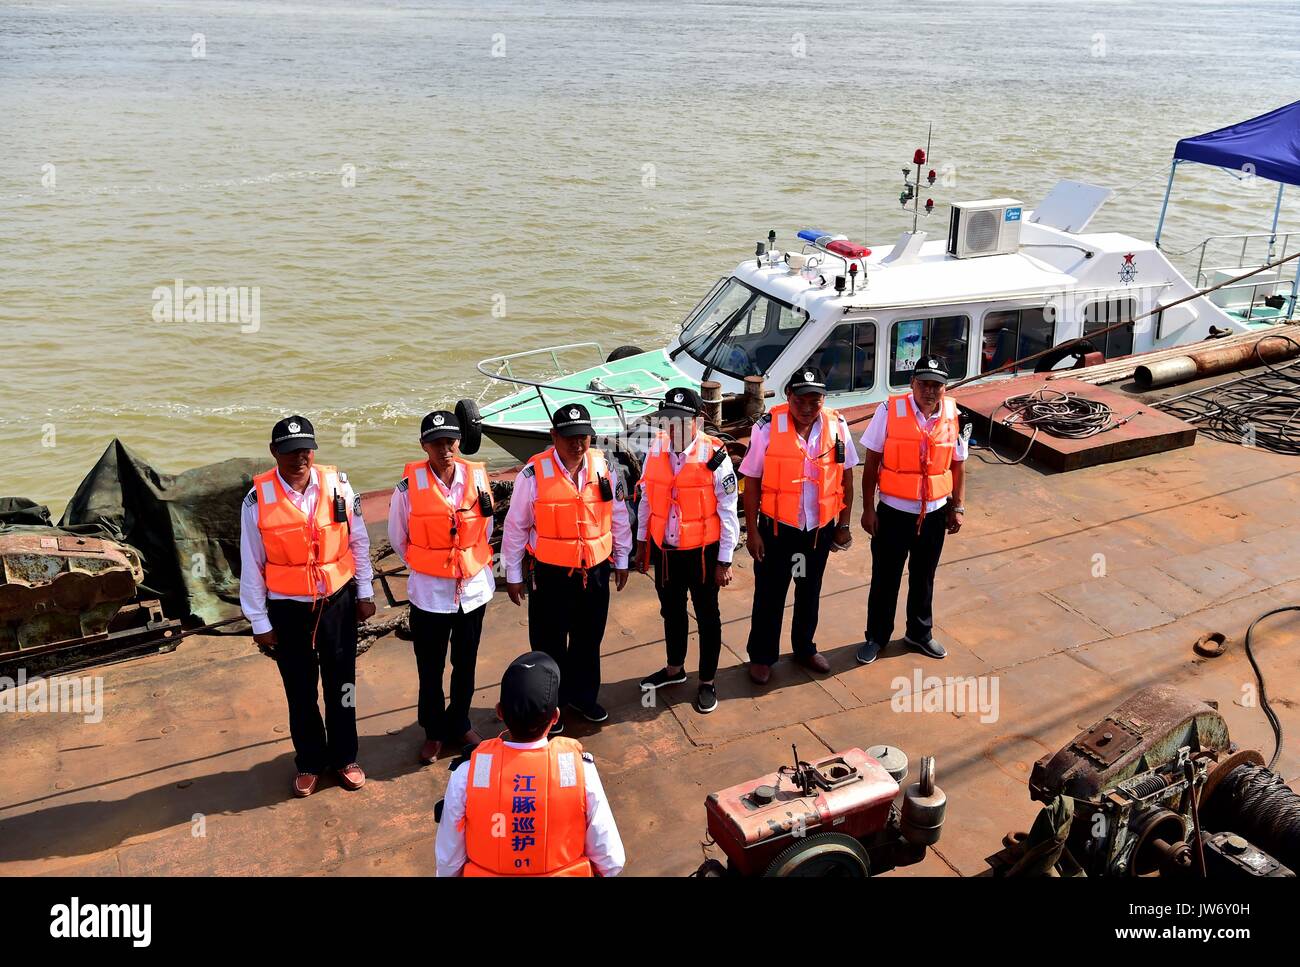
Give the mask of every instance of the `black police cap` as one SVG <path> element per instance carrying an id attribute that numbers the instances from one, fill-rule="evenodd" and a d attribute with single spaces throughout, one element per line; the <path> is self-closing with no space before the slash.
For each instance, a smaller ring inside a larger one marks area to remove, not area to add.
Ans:
<path id="1" fill-rule="evenodd" d="M 308 419 L 300 415 L 294 415 L 283 418 L 274 425 L 271 436 L 271 447 L 278 453 L 287 453 L 304 449 L 318 449 L 313 426 Z"/>
<path id="2" fill-rule="evenodd" d="M 441 410 L 431 412 L 424 417 L 421 423 L 420 441 L 424 442 L 437 439 L 461 439 L 462 432 L 454 412 Z"/>

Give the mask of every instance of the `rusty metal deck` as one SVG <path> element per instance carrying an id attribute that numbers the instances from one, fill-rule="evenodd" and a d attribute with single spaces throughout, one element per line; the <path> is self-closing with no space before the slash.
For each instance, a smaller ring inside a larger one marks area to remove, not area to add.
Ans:
<path id="1" fill-rule="evenodd" d="M 1300 601 L 1300 462 L 1204 439 L 1191 447 L 1054 477 L 971 457 L 967 528 L 949 543 L 936 582 L 936 632 L 951 652 L 943 663 L 920 658 L 893 644 L 873 666 L 856 666 L 871 564 L 860 531 L 852 551 L 830 558 L 818 637 L 834 673 L 819 677 L 783 660 L 765 689 L 750 685 L 743 666 L 753 574 L 742 551 L 736 585 L 722 594 L 725 643 L 717 712 L 701 717 L 690 708 L 695 682 L 660 691 L 664 705 L 642 708 L 637 681 L 664 660 L 657 603 L 649 581 L 637 576 L 613 602 L 604 651 L 604 702 L 612 716 L 603 726 L 572 725 L 570 732 L 594 752 L 627 846 L 627 875 L 683 875 L 701 863 L 706 793 L 772 770 L 797 742 L 803 755 L 882 742 L 901 746 L 913 760 L 934 753 L 950 805 L 942 841 L 924 863 L 888 875 L 978 875 L 1008 829 L 1026 829 L 1037 812 L 1025 789 L 1030 768 L 1144 684 L 1170 681 L 1220 705 L 1236 741 L 1271 752 L 1271 733 L 1250 695 L 1253 678 L 1239 641 L 1249 620 L 1268 609 Z M 99 725 L 68 714 L 0 714 L 5 781 L 0 788 L 0 872 L 7 874 L 431 874 L 434 868 L 432 807 L 447 782 L 446 761 L 425 770 L 416 765 L 415 667 L 409 643 L 385 638 L 359 660 L 360 759 L 370 775 L 366 788 L 353 794 L 329 783 L 307 801 L 288 797 L 293 758 L 278 674 L 245 637 L 192 638 L 178 652 L 104 667 L 106 714 Z M 894 711 L 892 681 L 921 674 L 997 676 L 1000 702 L 996 722 L 971 713 Z M 1289 736 L 1300 736 L 1300 618 L 1279 615 L 1257 631 L 1257 653 L 1276 709 Z M 496 682 L 508 661 L 526 647 L 524 616 L 502 593 L 489 606 L 472 717 L 480 731 L 490 731 Z M 1233 640 L 1225 657 L 1202 660 L 1190 647 L 1206 631 L 1223 631 Z M 1292 737 L 1277 768 L 1294 785 L 1300 778 L 1300 742 Z"/>
<path id="2" fill-rule="evenodd" d="M 1026 374 L 1012 379 L 972 385 L 955 390 L 952 395 L 960 407 L 974 419 L 976 432 L 982 438 L 992 442 L 1016 457 L 1028 451 L 1028 460 L 1050 470 L 1063 472 L 1191 446 L 1196 438 L 1196 428 L 1121 392 L 1070 378 L 1048 379 L 1048 374 Z M 1032 430 L 1016 424 L 1006 425 L 1003 421 L 1012 413 L 1002 404 L 1011 396 L 1031 393 L 1045 388 L 1109 404 L 1116 420 L 1129 418 L 1128 422 L 1091 437 L 1081 439 L 1061 438 L 1040 431 L 1035 437 Z"/>

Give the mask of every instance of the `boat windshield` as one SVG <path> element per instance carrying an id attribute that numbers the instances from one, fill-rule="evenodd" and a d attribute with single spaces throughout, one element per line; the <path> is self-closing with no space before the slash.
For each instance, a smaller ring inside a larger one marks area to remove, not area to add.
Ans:
<path id="1" fill-rule="evenodd" d="M 766 295 L 735 278 L 728 278 L 718 286 L 688 321 L 682 333 L 679 348 L 705 366 L 738 378 L 765 374 L 806 321 L 805 313 Z"/>

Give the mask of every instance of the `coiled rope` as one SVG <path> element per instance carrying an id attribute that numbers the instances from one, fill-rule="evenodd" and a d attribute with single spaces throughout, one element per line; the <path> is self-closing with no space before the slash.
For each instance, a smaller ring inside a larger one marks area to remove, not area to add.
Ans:
<path id="1" fill-rule="evenodd" d="M 1123 425 L 1136 416 L 1140 409 L 1121 419 L 1116 419 L 1110 406 L 1103 402 L 1086 398 L 1076 394 L 1043 387 L 1031 393 L 1007 397 L 989 416 L 989 438 L 991 442 L 997 414 L 1003 407 L 1011 411 L 1001 424 L 1008 427 L 1018 425 L 1033 429 L 1030 440 L 1024 452 L 1014 461 L 1005 460 L 992 446 L 988 448 L 1000 462 L 1009 465 L 1018 464 L 1028 456 L 1040 430 L 1061 438 L 1084 439 Z"/>

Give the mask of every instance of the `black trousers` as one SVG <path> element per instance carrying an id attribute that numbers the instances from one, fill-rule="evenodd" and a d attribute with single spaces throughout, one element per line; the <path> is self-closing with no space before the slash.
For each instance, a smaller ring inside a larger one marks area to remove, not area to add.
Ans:
<path id="1" fill-rule="evenodd" d="M 537 561 L 533 562 L 533 586 L 528 598 L 528 630 L 531 649 L 549 654 L 561 669 L 560 702 L 585 707 L 595 704 L 601 683 L 600 649 L 608 617 L 611 563 L 607 560 L 583 573 L 577 570 L 550 565 Z"/>
<path id="2" fill-rule="evenodd" d="M 811 655 L 817 652 L 814 638 L 818 620 L 821 585 L 836 526 L 835 520 L 820 529 L 807 531 L 785 524 L 778 524 L 760 514 L 758 528 L 764 544 L 764 560 L 755 564 L 755 581 L 750 634 L 747 649 L 751 663 L 766 665 L 775 664 L 779 656 L 786 596 L 792 579 L 795 585 L 791 638 L 794 654 Z"/>
<path id="3" fill-rule="evenodd" d="M 934 578 L 945 540 L 947 521 L 946 507 L 925 515 L 919 535 L 917 531 L 917 516 L 879 502 L 876 510 L 878 523 L 876 535 L 871 539 L 872 570 L 868 604 L 866 637 L 884 647 L 891 641 L 903 569 L 906 562 L 909 572 L 909 587 L 906 608 L 906 636 L 915 643 L 927 643 L 932 636 L 932 603 Z"/>
<path id="4" fill-rule="evenodd" d="M 468 612 L 459 609 L 454 613 L 431 613 L 411 605 L 410 624 L 419 680 L 418 719 L 427 739 L 459 743 L 470 727 L 469 712 L 475 687 L 475 669 L 486 604 Z M 449 705 L 444 695 L 443 679 L 449 643 L 452 667 Z"/>
<path id="5" fill-rule="evenodd" d="M 651 543 L 651 555 L 655 569 L 656 585 L 664 624 L 667 659 L 667 665 L 683 666 L 687 655 L 689 626 L 686 607 L 688 594 L 697 620 L 700 646 L 699 676 L 702 681 L 712 681 L 716 675 L 722 643 L 719 592 L 714 573 L 718 557 L 719 546 L 716 542 L 705 547 L 691 550 L 662 549 Z"/>
<path id="6" fill-rule="evenodd" d="M 267 601 L 267 612 L 277 639 L 275 653 L 287 700 L 297 771 L 316 775 L 355 763 L 358 749 L 355 673 L 357 640 L 356 587 L 351 581 L 328 599 L 312 603 L 272 599 Z M 322 723 L 317 690 L 318 675 L 326 713 Z"/>

